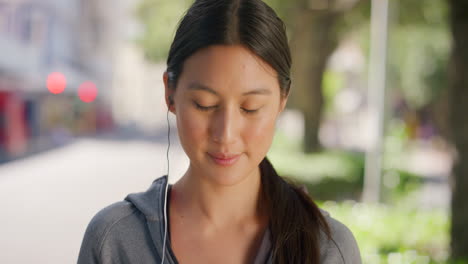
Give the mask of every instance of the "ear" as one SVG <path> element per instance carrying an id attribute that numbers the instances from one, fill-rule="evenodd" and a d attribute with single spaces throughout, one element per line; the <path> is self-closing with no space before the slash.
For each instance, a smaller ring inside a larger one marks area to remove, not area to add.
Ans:
<path id="1" fill-rule="evenodd" d="M 286 106 L 289 95 L 285 97 L 280 99 L 280 103 L 278 115 L 282 113 Z"/>
<path id="2" fill-rule="evenodd" d="M 173 114 L 176 114 L 175 107 L 175 91 L 169 87 L 168 82 L 168 73 L 165 71 L 163 74 L 163 80 L 165 88 L 165 101 L 168 108 Z M 172 104 L 169 98 L 170 96 L 172 99 Z"/>

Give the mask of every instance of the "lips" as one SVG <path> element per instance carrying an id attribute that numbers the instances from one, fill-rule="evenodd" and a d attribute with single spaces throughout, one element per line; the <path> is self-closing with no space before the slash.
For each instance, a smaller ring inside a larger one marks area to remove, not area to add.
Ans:
<path id="1" fill-rule="evenodd" d="M 241 154 L 237 154 L 225 153 L 218 152 L 216 153 L 208 153 L 213 157 L 219 159 L 230 159 L 238 157 Z"/>
<path id="2" fill-rule="evenodd" d="M 239 158 L 241 154 L 223 153 L 208 153 L 215 163 L 222 166 L 229 166 L 234 164 Z"/>

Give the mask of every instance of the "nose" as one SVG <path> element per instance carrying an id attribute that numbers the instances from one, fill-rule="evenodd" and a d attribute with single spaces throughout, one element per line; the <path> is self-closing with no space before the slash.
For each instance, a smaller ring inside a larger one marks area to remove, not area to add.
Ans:
<path id="1" fill-rule="evenodd" d="M 239 115 L 235 113 L 236 112 L 227 108 L 223 108 L 216 112 L 213 118 L 211 126 L 211 132 L 213 141 L 219 144 L 225 145 L 227 147 L 235 142 L 238 130 L 239 124 Z"/>

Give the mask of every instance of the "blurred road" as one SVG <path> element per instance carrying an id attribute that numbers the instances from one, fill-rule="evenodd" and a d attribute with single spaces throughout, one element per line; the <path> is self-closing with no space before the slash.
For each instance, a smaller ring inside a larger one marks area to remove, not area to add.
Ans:
<path id="1" fill-rule="evenodd" d="M 154 179 L 167 173 L 167 163 L 166 158 L 167 140 L 162 137 L 159 141 L 151 140 L 78 139 L 65 146 L 23 159 L 0 165 L 0 206 L 1 210 L 0 227 L 0 263 L 12 264 L 21 263 L 45 263 L 50 264 L 76 263 L 80 245 L 87 225 L 94 214 L 107 205 L 123 199 L 128 193 L 144 191 L 148 188 Z M 171 183 L 184 173 L 188 165 L 188 161 L 179 144 L 177 136 L 171 136 L 170 167 Z"/>

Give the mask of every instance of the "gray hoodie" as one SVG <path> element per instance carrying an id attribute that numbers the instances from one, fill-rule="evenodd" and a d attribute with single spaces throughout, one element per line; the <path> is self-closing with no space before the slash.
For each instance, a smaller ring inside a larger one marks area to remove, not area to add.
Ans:
<path id="1" fill-rule="evenodd" d="M 161 260 L 164 235 L 164 202 L 165 186 L 167 182 L 167 175 L 154 180 L 148 191 L 130 194 L 123 200 L 110 205 L 102 209 L 92 218 L 85 232 L 78 258 L 78 264 L 94 264 L 153 263 L 160 264 Z M 332 241 L 323 237 L 320 241 L 321 264 L 361 264 L 361 256 L 354 236 L 346 226 L 331 217 L 328 212 L 321 209 L 332 231 Z M 260 249 L 253 264 L 272 263 L 270 251 L 270 234 L 268 229 L 264 234 Z M 165 264 L 179 264 L 172 251 L 169 239 L 166 239 Z"/>

